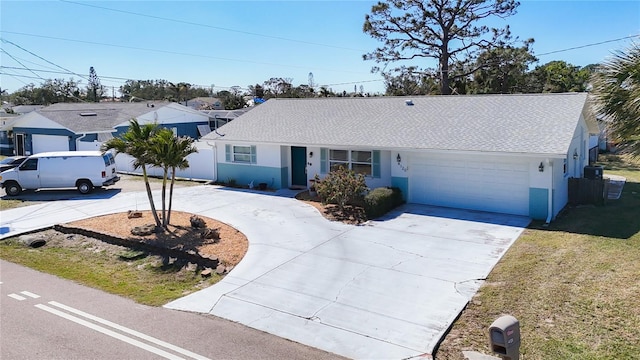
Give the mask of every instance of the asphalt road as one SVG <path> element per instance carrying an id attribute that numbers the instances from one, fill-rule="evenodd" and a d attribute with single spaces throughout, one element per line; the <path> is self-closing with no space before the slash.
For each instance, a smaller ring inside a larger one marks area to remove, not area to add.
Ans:
<path id="1" fill-rule="evenodd" d="M 130 300 L 109 294 L 8 262 L 0 260 L 0 358 L 5 359 L 184 359 L 338 359 L 338 356 L 283 339 L 236 323 L 211 316 L 140 305 Z"/>

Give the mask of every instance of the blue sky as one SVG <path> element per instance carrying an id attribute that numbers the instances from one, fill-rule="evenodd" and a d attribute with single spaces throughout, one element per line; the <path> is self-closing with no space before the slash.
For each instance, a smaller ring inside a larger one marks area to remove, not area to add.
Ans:
<path id="1" fill-rule="evenodd" d="M 295 86 L 308 83 L 310 72 L 316 85 L 327 85 L 335 91 L 351 91 L 362 86 L 365 92 L 385 92 L 380 76 L 369 71 L 375 62 L 362 60 L 362 55 L 380 44 L 362 32 L 363 19 L 376 1 L 41 1 L 13 1 L 1 0 L 0 5 L 1 54 L 0 87 L 12 92 L 30 83 L 38 85 L 45 79 L 58 78 L 81 80 L 81 86 L 86 87 L 89 67 L 94 67 L 103 85 L 117 89 L 127 79 L 163 79 L 173 82 L 184 82 L 220 90 L 235 86 L 243 88 L 275 77 L 290 78 Z M 522 0 L 517 14 L 509 18 L 493 20 L 496 25 L 510 25 L 513 34 L 523 39 L 535 38 L 533 49 L 541 64 L 554 60 L 563 60 L 578 66 L 601 62 L 615 50 L 627 47 L 631 40 L 608 41 L 640 34 L 640 1 L 553 1 Z M 607 43 L 551 54 L 547 53 L 601 42 Z M 415 64 L 433 67 L 433 63 Z"/>

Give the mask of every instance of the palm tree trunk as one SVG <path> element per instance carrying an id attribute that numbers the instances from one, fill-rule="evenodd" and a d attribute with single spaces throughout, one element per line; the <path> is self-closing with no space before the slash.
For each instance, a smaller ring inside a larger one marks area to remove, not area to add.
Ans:
<path id="1" fill-rule="evenodd" d="M 168 173 L 168 168 L 166 166 L 163 168 L 163 172 L 162 193 L 162 210 L 163 226 L 165 229 L 168 228 L 168 220 L 166 214 L 166 184 Z"/>
<path id="2" fill-rule="evenodd" d="M 172 205 L 173 192 L 175 180 L 175 167 L 172 167 L 172 176 L 170 185 L 169 196 L 169 200 L 167 216 L 167 223 L 170 223 L 170 220 Z"/>
<path id="3" fill-rule="evenodd" d="M 146 164 L 142 164 L 142 166 L 143 176 L 147 193 L 147 194 L 150 204 L 151 211 L 155 221 L 157 227 L 161 227 L 161 223 L 159 218 L 158 217 L 155 206 L 148 177 L 146 169 Z"/>

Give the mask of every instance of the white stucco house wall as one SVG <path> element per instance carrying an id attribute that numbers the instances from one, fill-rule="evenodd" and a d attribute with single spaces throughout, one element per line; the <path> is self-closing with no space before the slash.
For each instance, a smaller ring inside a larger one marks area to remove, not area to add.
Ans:
<path id="1" fill-rule="evenodd" d="M 272 188 L 307 187 L 316 174 L 323 178 L 335 165 L 345 165 L 365 175 L 368 187 L 392 186 L 400 188 L 407 202 L 529 216 L 534 219 L 551 221 L 568 203 L 568 177 L 582 177 L 584 166 L 588 165 L 590 135 L 598 132 L 597 124 L 589 106 L 587 93 L 549 94 L 343 98 L 303 99 L 271 99 L 201 139 L 213 148 L 216 161 L 214 180 L 225 182 L 232 180 L 240 184 L 265 183 Z"/>

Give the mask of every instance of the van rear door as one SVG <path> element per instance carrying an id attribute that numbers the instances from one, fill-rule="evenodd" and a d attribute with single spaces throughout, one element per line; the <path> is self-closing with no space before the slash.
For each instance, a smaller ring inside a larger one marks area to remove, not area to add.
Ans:
<path id="1" fill-rule="evenodd" d="M 25 189 L 38 189 L 40 186 L 40 178 L 38 166 L 38 158 L 28 158 L 17 168 L 18 172 L 19 180 L 19 184 Z"/>
<path id="2" fill-rule="evenodd" d="M 105 164 L 106 172 L 105 177 L 102 181 L 107 180 L 112 178 L 117 175 L 116 174 L 116 165 L 114 157 L 112 153 L 108 152 L 107 152 L 103 154 L 103 159 Z"/>

